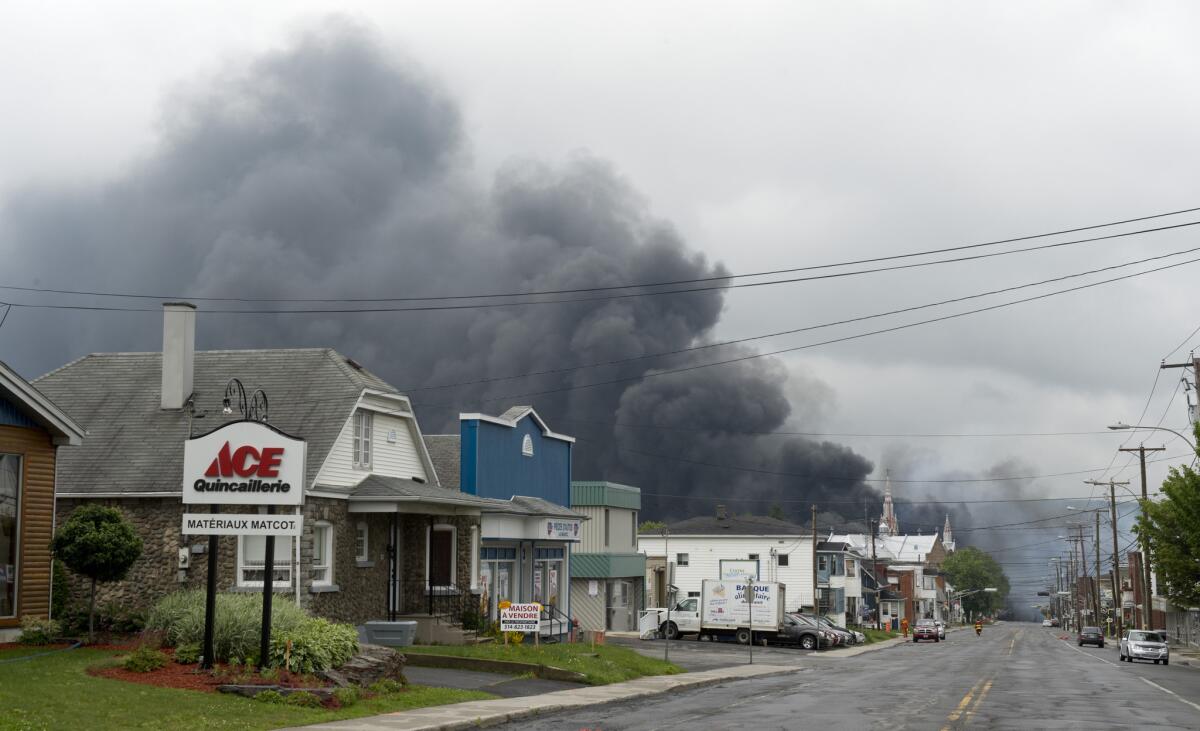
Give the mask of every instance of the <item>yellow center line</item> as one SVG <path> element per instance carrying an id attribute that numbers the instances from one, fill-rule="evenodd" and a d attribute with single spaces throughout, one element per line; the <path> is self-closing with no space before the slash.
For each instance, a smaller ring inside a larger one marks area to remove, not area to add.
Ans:
<path id="1" fill-rule="evenodd" d="M 950 722 L 944 726 L 941 731 L 949 731 L 952 723 L 956 722 L 970 703 L 973 697 L 976 692 L 984 682 L 982 678 L 976 682 L 959 703 L 955 710 L 950 713 L 946 719 Z"/>
<path id="2" fill-rule="evenodd" d="M 972 718 L 986 697 L 993 683 L 993 678 L 989 678 L 981 690 L 970 710 L 966 713 L 966 719 L 965 723 L 969 723 Z"/>

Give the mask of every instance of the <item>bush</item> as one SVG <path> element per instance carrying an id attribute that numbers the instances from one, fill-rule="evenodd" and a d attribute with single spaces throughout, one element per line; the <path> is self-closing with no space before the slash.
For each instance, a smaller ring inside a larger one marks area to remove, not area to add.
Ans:
<path id="1" fill-rule="evenodd" d="M 110 603 L 95 610 L 94 617 L 94 629 L 98 631 L 122 634 L 132 634 L 141 631 L 145 626 L 146 615 L 137 609 L 121 606 L 114 603 Z M 59 615 L 67 632 L 74 635 L 82 634 L 88 630 L 89 612 L 85 606 L 73 606 Z"/>
<path id="2" fill-rule="evenodd" d="M 360 700 L 361 696 L 360 690 L 356 687 L 343 687 L 334 691 L 334 697 L 342 707 L 352 706 Z"/>
<path id="3" fill-rule="evenodd" d="M 94 607 L 97 582 L 108 582 L 123 579 L 142 552 L 143 543 L 133 527 L 117 509 L 98 505 L 85 505 L 75 509 L 53 536 L 51 546 L 54 556 L 60 559 L 73 571 L 90 579 L 89 614 Z M 94 636 L 93 625 L 89 619 L 89 642 Z"/>
<path id="4" fill-rule="evenodd" d="M 51 616 L 55 618 L 61 618 L 72 599 L 71 585 L 67 568 L 62 561 L 56 559 L 51 567 L 53 572 L 52 581 Z"/>
<path id="5" fill-rule="evenodd" d="M 185 643 L 177 646 L 175 650 L 175 662 L 182 664 L 192 664 L 200 662 L 202 648 L 199 643 Z"/>
<path id="6" fill-rule="evenodd" d="M 269 703 L 280 704 L 284 702 L 284 696 L 276 690 L 265 690 L 258 693 L 254 696 L 255 700 L 260 702 Z"/>
<path id="7" fill-rule="evenodd" d="M 307 621 L 290 631 L 273 634 L 270 649 L 270 664 L 283 667 L 292 672 L 311 673 L 338 667 L 352 658 L 358 652 L 357 630 L 351 625 L 334 624 L 320 617 Z"/>
<path id="8" fill-rule="evenodd" d="M 150 672 L 166 665 L 169 659 L 165 653 L 146 646 L 141 646 L 123 660 L 123 667 L 127 670 L 141 673 Z"/>
<path id="9" fill-rule="evenodd" d="M 305 691 L 298 691 L 289 694 L 284 697 L 284 702 L 289 705 L 312 708 L 318 708 L 322 706 L 322 702 L 320 698 L 312 693 Z"/>
<path id="10" fill-rule="evenodd" d="M 403 690 L 403 685 L 396 680 L 384 678 L 373 683 L 367 688 L 371 692 L 380 695 L 388 695 L 397 693 Z"/>
<path id="11" fill-rule="evenodd" d="M 22 633 L 18 640 L 21 644 L 30 645 L 46 645 L 51 643 L 62 634 L 60 623 L 52 619 L 43 619 L 29 616 L 22 618 L 21 625 Z"/>
<path id="12" fill-rule="evenodd" d="M 218 594 L 216 598 L 216 615 L 214 619 L 214 660 L 224 662 L 232 661 L 256 661 L 261 633 L 262 600 L 260 593 L 249 594 Z M 176 592 L 165 597 L 150 610 L 146 624 L 147 629 L 164 632 L 167 646 L 178 646 L 186 644 L 202 645 L 204 632 L 205 594 L 203 589 Z M 303 609 L 288 601 L 274 601 L 272 605 L 272 635 L 277 636 L 292 632 L 311 619 Z"/>

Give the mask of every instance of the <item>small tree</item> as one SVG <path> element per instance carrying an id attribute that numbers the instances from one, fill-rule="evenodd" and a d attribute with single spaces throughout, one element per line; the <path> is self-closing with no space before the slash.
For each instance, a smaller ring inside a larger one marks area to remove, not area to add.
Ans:
<path id="1" fill-rule="evenodd" d="M 1165 595 L 1175 606 L 1188 607 L 1200 605 L 1200 474 L 1187 465 L 1171 469 L 1162 486 L 1165 498 L 1160 501 L 1143 501 L 1141 505 L 1143 514 L 1134 530 L 1148 539 L 1155 567 L 1165 580 Z"/>
<path id="2" fill-rule="evenodd" d="M 639 533 L 660 533 L 666 526 L 665 522 L 650 520 L 644 520 L 639 526 Z"/>
<path id="3" fill-rule="evenodd" d="M 95 505 L 88 505 L 76 509 L 52 539 L 52 548 L 56 557 L 74 572 L 89 578 L 91 582 L 89 604 L 89 642 L 94 641 L 94 608 L 97 581 L 105 582 L 123 579 L 142 552 L 142 542 L 133 528 L 117 509 Z"/>

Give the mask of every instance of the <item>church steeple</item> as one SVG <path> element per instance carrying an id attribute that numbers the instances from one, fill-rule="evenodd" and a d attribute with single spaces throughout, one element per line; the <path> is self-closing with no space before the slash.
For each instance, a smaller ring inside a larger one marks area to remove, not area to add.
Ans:
<path id="1" fill-rule="evenodd" d="M 948 513 L 946 516 L 943 531 L 942 540 L 944 548 L 948 551 L 953 551 L 955 547 L 951 526 Z"/>
<path id="2" fill-rule="evenodd" d="M 885 536 L 899 535 L 899 528 L 894 509 L 891 484 L 890 479 L 890 470 L 885 472 L 885 490 L 883 508 L 883 512 L 880 520 L 879 529 L 880 535 Z"/>

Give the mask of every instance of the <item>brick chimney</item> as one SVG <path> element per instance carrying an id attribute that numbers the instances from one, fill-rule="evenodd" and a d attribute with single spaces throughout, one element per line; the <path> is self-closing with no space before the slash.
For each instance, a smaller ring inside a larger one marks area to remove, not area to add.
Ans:
<path id="1" fill-rule="evenodd" d="M 727 519 L 726 505 L 721 504 L 716 505 L 716 516 L 718 520 L 723 520 Z"/>
<path id="2" fill-rule="evenodd" d="M 161 409 L 181 409 L 193 391 L 195 321 L 196 305 L 184 302 L 169 302 L 163 304 L 163 337 L 161 395 Z"/>

